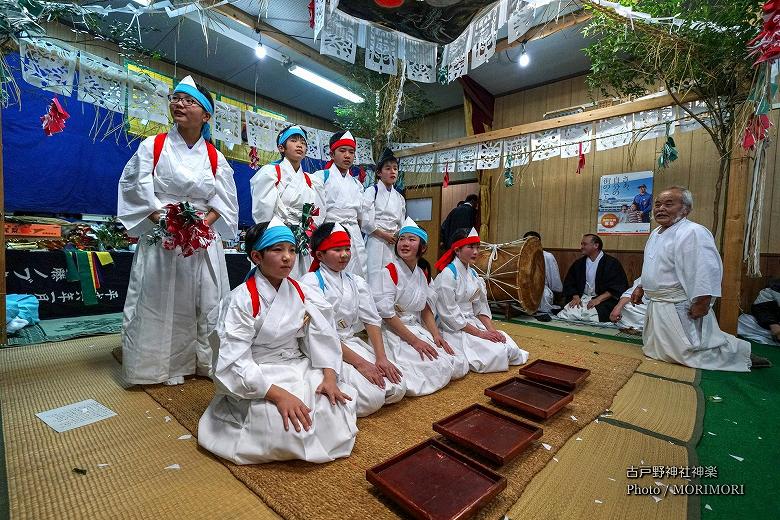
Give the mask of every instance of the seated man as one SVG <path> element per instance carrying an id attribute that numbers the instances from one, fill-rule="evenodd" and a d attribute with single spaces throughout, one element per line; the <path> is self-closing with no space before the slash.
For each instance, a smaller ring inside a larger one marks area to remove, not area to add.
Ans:
<path id="1" fill-rule="evenodd" d="M 751 307 L 751 314 L 741 314 L 738 321 L 738 334 L 747 339 L 761 343 L 776 345 L 780 345 L 780 279 L 775 279 L 770 281 L 766 288 L 761 291 Z"/>
<path id="2" fill-rule="evenodd" d="M 557 318 L 563 320 L 602 322 L 609 322 L 609 317 L 619 298 L 628 287 L 627 279 L 624 269 L 617 259 L 603 252 L 603 243 L 600 237 L 594 234 L 585 234 L 581 241 L 581 250 L 583 257 L 575 261 L 569 269 L 563 284 L 564 296 L 569 303 L 558 313 Z"/>
<path id="3" fill-rule="evenodd" d="M 554 293 L 562 293 L 563 287 L 560 276 L 560 271 L 556 260 L 552 253 L 543 250 L 545 265 L 545 284 L 541 301 L 538 309 L 537 316 L 541 321 L 549 321 L 549 313 L 554 309 L 560 308 L 554 304 Z M 540 233 L 533 231 L 529 231 L 524 234 L 523 238 L 527 238 L 532 236 L 541 239 Z"/>
<path id="4" fill-rule="evenodd" d="M 712 309 L 715 299 L 721 295 L 723 265 L 712 234 L 707 228 L 686 218 L 692 209 L 693 197 L 690 191 L 682 187 L 674 186 L 661 192 L 654 202 L 654 219 L 659 225 L 651 234 L 645 246 L 641 283 L 633 290 L 632 301 L 639 304 L 645 293 L 649 299 L 645 328 L 643 332 L 643 351 L 648 357 L 700 369 L 747 372 L 754 368 L 771 366 L 769 360 L 751 355 L 751 344 L 722 331 L 719 327 Z"/>
<path id="5" fill-rule="evenodd" d="M 630 303 L 632 293 L 635 288 L 641 284 L 641 277 L 635 281 L 633 286 L 626 290 L 610 314 L 610 319 L 621 331 L 640 336 L 645 324 L 647 304 L 647 297 L 645 296 L 640 304 L 636 304 Z"/>

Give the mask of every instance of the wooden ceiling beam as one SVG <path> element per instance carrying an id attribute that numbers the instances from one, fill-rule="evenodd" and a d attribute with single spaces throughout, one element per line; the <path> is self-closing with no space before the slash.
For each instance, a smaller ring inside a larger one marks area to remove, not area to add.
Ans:
<path id="1" fill-rule="evenodd" d="M 496 53 L 498 53 L 531 41 L 544 38 L 561 31 L 588 21 L 591 19 L 591 13 L 580 10 L 561 17 L 555 22 L 551 21 L 532 27 L 520 37 L 511 43 L 508 43 L 508 39 L 502 40 L 496 44 Z"/>

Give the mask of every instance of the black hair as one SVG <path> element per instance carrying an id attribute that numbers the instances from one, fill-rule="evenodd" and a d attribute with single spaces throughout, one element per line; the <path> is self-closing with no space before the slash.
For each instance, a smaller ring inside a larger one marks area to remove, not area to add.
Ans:
<path id="1" fill-rule="evenodd" d="M 326 238 L 332 234 L 335 223 L 331 222 L 327 222 L 329 223 L 324 223 L 315 229 L 311 236 L 310 240 L 310 244 L 312 255 L 319 249 L 319 247 Z M 345 229 L 345 230 L 349 236 L 349 231 Z"/>
<path id="2" fill-rule="evenodd" d="M 425 258 L 419 257 L 417 263 L 418 267 L 422 270 L 426 277 L 429 284 L 432 280 L 431 273 L 432 269 L 430 264 Z"/>
<path id="3" fill-rule="evenodd" d="M 196 87 L 199 92 L 208 100 L 211 105 L 212 109 L 210 113 L 211 117 L 210 122 L 213 118 L 215 107 L 213 96 L 211 94 L 208 89 L 196 83 Z M 208 112 L 205 107 L 201 107 L 204 111 Z M 211 139 L 207 139 L 208 142 L 212 142 Z M 202 131 L 202 126 L 201 129 Z"/>
<path id="4" fill-rule="evenodd" d="M 523 236 L 523 238 L 534 237 L 539 238 L 541 241 L 541 236 L 538 232 L 534 231 L 527 231 Z"/>
<path id="5" fill-rule="evenodd" d="M 212 96 L 208 89 L 196 83 L 196 87 L 199 92 L 204 95 L 204 97 L 208 100 L 211 105 L 212 109 L 212 114 L 213 116 L 213 111 L 215 107 L 214 105 L 214 101 Z M 201 107 L 204 108 L 205 111 L 205 107 Z"/>
<path id="6" fill-rule="evenodd" d="M 479 202 L 479 196 L 476 194 L 471 194 L 466 197 L 465 202 L 474 204 Z"/>
<path id="7" fill-rule="evenodd" d="M 466 228 L 460 228 L 455 230 L 450 238 L 450 244 L 454 244 L 455 242 L 468 237 L 471 230 Z"/>
<path id="8" fill-rule="evenodd" d="M 603 251 L 603 242 L 601 238 L 597 235 L 588 233 L 590 234 L 586 234 L 583 236 L 587 236 L 591 237 L 592 243 L 593 243 L 598 246 L 599 251 Z"/>
<path id="9" fill-rule="evenodd" d="M 245 251 L 247 255 L 251 261 L 251 253 L 254 249 L 255 244 L 262 236 L 266 230 L 270 222 L 262 222 L 252 226 L 246 231 L 245 238 Z"/>
<path id="10" fill-rule="evenodd" d="M 330 147 L 331 147 L 347 133 L 346 131 L 341 131 L 333 134 L 330 138 L 329 143 Z"/>
<path id="11" fill-rule="evenodd" d="M 299 125 L 292 124 L 285 126 L 282 130 L 281 129 L 277 135 L 276 142 L 278 147 L 279 138 L 283 135 L 282 134 L 291 128 Z M 304 135 L 304 138 L 308 147 L 308 137 L 307 133 L 305 129 L 301 128 L 302 131 Z M 281 153 L 281 158 L 284 159 L 284 153 Z M 282 145 L 285 143 L 281 143 Z"/>
<path id="12" fill-rule="evenodd" d="M 418 249 L 416 256 L 418 260 L 418 264 L 419 266 L 419 261 L 424 253 L 427 247 L 427 242 L 418 236 L 419 240 L 419 244 Z M 396 242 L 394 249 L 395 255 L 399 257 L 398 250 L 398 242 Z"/>

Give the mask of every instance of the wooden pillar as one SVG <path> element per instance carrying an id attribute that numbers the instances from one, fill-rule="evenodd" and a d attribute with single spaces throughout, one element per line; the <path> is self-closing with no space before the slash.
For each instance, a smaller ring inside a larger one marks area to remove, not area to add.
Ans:
<path id="1" fill-rule="evenodd" d="M 5 236 L 4 231 L 5 227 L 4 208 L 3 160 L 2 131 L 2 110 L 0 107 L 0 314 L 4 320 L 0 329 L 0 345 L 5 345 L 7 342 L 7 329 L 5 321 L 6 309 L 6 283 L 5 272 L 6 268 L 5 253 Z"/>
<path id="2" fill-rule="evenodd" d="M 750 173 L 749 164 L 750 158 L 735 137 L 726 190 L 725 220 L 723 230 L 723 241 L 722 254 L 724 267 L 722 285 L 722 297 L 720 302 L 719 323 L 722 330 L 728 333 L 736 334 L 737 322 L 740 312 L 740 300 L 744 267 L 743 258 L 743 251 L 745 235 L 746 204 Z"/>

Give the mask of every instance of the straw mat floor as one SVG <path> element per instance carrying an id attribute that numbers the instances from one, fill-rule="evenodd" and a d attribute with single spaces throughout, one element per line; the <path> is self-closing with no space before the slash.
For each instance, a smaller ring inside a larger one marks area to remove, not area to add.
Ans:
<path id="1" fill-rule="evenodd" d="M 386 407 L 370 417 L 358 421 L 359 433 L 354 451 L 349 458 L 323 465 L 292 462 L 247 466 L 227 465 L 231 472 L 261 497 L 272 509 L 285 518 L 297 519 L 366 518 L 396 518 L 399 513 L 389 502 L 375 492 L 365 479 L 366 469 L 433 435 L 431 423 L 476 402 L 489 403 L 483 392 L 486 387 L 506 379 L 510 374 L 471 374 L 431 396 L 406 399 L 395 405 Z M 519 344 L 531 353 L 531 359 L 542 358 L 573 364 L 591 369 L 591 376 L 577 393 L 573 403 L 542 425 L 545 432 L 541 442 L 511 463 L 497 471 L 508 477 L 508 488 L 480 512 L 479 518 L 498 518 L 515 503 L 530 480 L 566 441 L 611 405 L 613 397 L 633 373 L 640 362 L 632 358 L 578 348 L 568 348 L 561 346 L 559 333 L 533 329 L 531 335 L 522 334 L 529 329 L 521 329 L 520 333 L 513 333 Z M 181 388 L 157 386 L 146 390 L 188 429 L 196 434 L 197 421 L 213 395 L 213 385 L 206 379 L 191 379 Z M 551 445 L 548 451 L 540 443 Z"/>
<path id="2" fill-rule="evenodd" d="M 194 438 L 179 440 L 187 431 L 139 388 L 126 389 L 118 382 L 119 366 L 111 357 L 111 351 L 119 342 L 118 335 L 112 335 L 0 350 L 0 389 L 11 517 L 15 519 L 87 519 L 158 518 L 168 520 L 202 518 L 207 509 L 211 518 L 250 519 L 277 518 L 266 505 L 230 474 L 225 467 L 199 449 Z M 36 417 L 34 413 L 85 400 L 94 399 L 115 411 L 118 416 L 62 433 L 57 433 Z M 85 476 L 74 472 L 74 467 L 87 470 Z M 181 469 L 164 469 L 176 463 Z"/>

